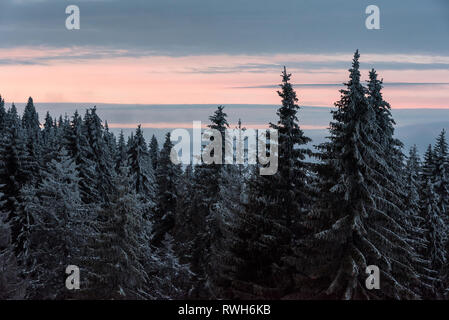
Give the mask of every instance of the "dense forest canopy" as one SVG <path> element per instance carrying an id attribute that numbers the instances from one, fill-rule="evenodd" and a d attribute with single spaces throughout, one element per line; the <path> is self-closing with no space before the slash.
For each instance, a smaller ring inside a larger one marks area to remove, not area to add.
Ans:
<path id="1" fill-rule="evenodd" d="M 347 80 L 333 111 L 327 139 L 313 151 L 305 147 L 310 141 L 301 128 L 301 108 L 289 74 L 284 67 L 278 93 L 281 100 L 276 122 L 269 125 L 278 132 L 278 169 L 275 175 L 259 175 L 260 163 L 233 165 L 204 164 L 184 167 L 172 162 L 170 156 L 173 144 L 168 133 L 161 148 L 156 138 L 146 141 L 140 126 L 127 138 L 122 132 L 117 138 L 99 117 L 95 107 L 69 117 L 54 118 L 48 113 L 40 120 L 31 97 L 20 116 L 14 104 L 8 107 L 0 96 L 0 284 L 0 299 L 222 299 L 446 299 L 448 286 L 449 166 L 448 148 L 444 129 L 421 159 L 415 146 L 404 156 L 402 144 L 394 135 L 394 121 L 382 93 L 383 85 L 375 70 L 370 70 L 365 84 L 359 69 L 359 51 L 354 56 Z M 219 106 L 211 116 L 209 126 L 223 134 L 229 127 L 225 107 Z M 66 269 L 70 265 L 80 266 L 81 272 L 80 289 L 71 291 L 65 287 Z M 380 271 L 380 289 L 368 289 L 365 282 L 368 265 L 376 265 Z"/>

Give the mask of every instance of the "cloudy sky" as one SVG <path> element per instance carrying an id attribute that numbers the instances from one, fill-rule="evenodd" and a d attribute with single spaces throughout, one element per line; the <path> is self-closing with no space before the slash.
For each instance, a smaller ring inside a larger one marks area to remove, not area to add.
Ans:
<path id="1" fill-rule="evenodd" d="M 279 102 L 275 89 L 283 64 L 293 73 L 293 81 L 297 86 L 301 104 L 309 106 L 330 106 L 339 98 L 338 87 L 345 80 L 354 49 L 360 49 L 364 79 L 369 68 L 376 68 L 385 82 L 385 94 L 394 108 L 449 108 L 449 1 L 441 0 L 416 1 L 380 0 L 219 0 L 0 0 L 0 93 L 8 101 L 23 102 L 30 94 L 37 102 L 80 102 L 134 104 L 275 104 Z M 381 30 L 366 30 L 365 25 L 365 7 L 375 3 L 380 9 Z M 81 30 L 67 30 L 65 7 L 74 4 L 80 6 Z"/>

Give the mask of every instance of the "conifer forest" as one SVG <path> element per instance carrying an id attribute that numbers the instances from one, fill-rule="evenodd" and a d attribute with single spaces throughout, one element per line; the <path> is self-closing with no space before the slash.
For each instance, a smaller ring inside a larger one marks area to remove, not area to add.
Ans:
<path id="1" fill-rule="evenodd" d="M 48 113 L 40 119 L 30 96 L 23 113 L 0 97 L 0 299 L 60 300 L 65 299 L 152 299 L 173 300 L 182 299 L 357 300 L 440 300 L 449 299 L 449 151 L 444 129 L 426 150 L 404 150 L 403 143 L 395 137 L 395 122 L 390 111 L 390 105 L 383 97 L 383 81 L 374 69 L 363 75 L 359 69 L 360 52 L 356 51 L 342 89 L 331 113 L 332 119 L 325 142 L 316 145 L 301 129 L 301 91 L 295 92 L 291 74 L 284 68 L 280 80 L 277 120 L 267 125 L 278 132 L 278 169 L 274 175 L 259 175 L 260 164 L 210 164 L 188 165 L 175 164 L 170 158 L 173 145 L 168 132 L 162 145 L 155 137 L 146 142 L 140 124 L 131 135 L 114 134 L 97 114 L 96 107 L 76 111 L 68 117 Z M 210 116 L 208 126 L 224 134 L 229 127 L 225 106 L 219 106 Z M 67 266 L 78 266 L 80 270 L 80 290 L 67 290 Z M 375 265 L 379 272 L 379 288 L 368 288 L 366 269 Z"/>

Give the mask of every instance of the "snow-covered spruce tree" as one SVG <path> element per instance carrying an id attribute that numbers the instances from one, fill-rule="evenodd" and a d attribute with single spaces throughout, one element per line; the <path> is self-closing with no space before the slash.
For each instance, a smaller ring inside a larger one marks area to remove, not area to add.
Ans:
<path id="1" fill-rule="evenodd" d="M 159 156 L 159 149 L 158 142 L 154 134 L 153 133 L 149 146 L 149 152 L 153 169 L 155 172 L 158 166 Z"/>
<path id="2" fill-rule="evenodd" d="M 87 204 L 94 204 L 100 201 L 100 196 L 96 187 L 96 179 L 95 164 L 91 157 L 92 151 L 89 145 L 87 138 L 83 133 L 83 122 L 81 117 L 76 110 L 69 126 L 63 127 L 63 144 L 71 157 L 75 160 L 80 179 L 79 182 L 80 191 L 83 202 Z"/>
<path id="3" fill-rule="evenodd" d="M 153 206 L 156 192 L 154 172 L 151 165 L 151 161 L 141 127 L 139 124 L 134 137 L 129 139 L 130 143 L 128 150 L 128 158 L 129 174 L 135 190 L 137 194 L 145 197 Z"/>
<path id="4" fill-rule="evenodd" d="M 4 135 L 5 129 L 6 115 L 5 104 L 4 100 L 0 94 L 0 136 Z"/>
<path id="5" fill-rule="evenodd" d="M 117 173 L 119 173 L 122 167 L 126 167 L 128 159 L 127 152 L 127 148 L 124 137 L 123 130 L 121 130 L 119 136 L 119 138 L 117 144 L 117 151 L 115 161 L 115 169 Z"/>
<path id="6" fill-rule="evenodd" d="M 433 179 L 433 175 L 435 171 L 434 156 L 434 152 L 431 145 L 429 144 L 427 149 L 424 155 L 424 159 L 420 176 L 421 182 L 425 183 L 425 182 L 429 177 L 432 181 Z"/>
<path id="7" fill-rule="evenodd" d="M 445 249 L 445 235 L 444 231 L 446 227 L 441 216 L 440 209 L 438 205 L 438 197 L 435 192 L 431 181 L 428 177 L 423 188 L 423 198 L 421 204 L 422 210 L 421 214 L 425 221 L 426 235 L 427 240 L 429 243 L 426 252 L 426 256 L 430 261 L 432 270 L 436 271 L 438 275 L 436 280 L 432 283 L 433 285 L 430 294 L 424 294 L 424 297 L 432 299 L 437 298 L 441 298 L 443 294 L 441 279 L 440 280 L 442 268 L 446 262 Z"/>
<path id="8" fill-rule="evenodd" d="M 20 271 L 14 251 L 14 248 L 11 242 L 11 234 L 10 225 L 6 222 L 7 218 L 7 214 L 3 212 L 0 212 L 0 300 L 15 299 L 23 299 L 25 296 L 25 282 L 20 277 Z M 0 193 L 0 198 L 3 198 L 3 194 Z"/>
<path id="9" fill-rule="evenodd" d="M 27 131 L 33 140 L 37 143 L 39 142 L 40 132 L 40 125 L 38 115 L 34 106 L 33 100 L 30 96 L 27 103 L 25 107 L 24 112 L 22 118 L 22 124 L 23 128 Z"/>
<path id="10" fill-rule="evenodd" d="M 26 223 L 26 218 L 19 209 L 19 205 L 22 201 L 20 191 L 24 185 L 35 182 L 35 176 L 32 171 L 35 163 L 33 158 L 29 155 L 26 143 L 26 136 L 25 132 L 22 128 L 20 119 L 18 116 L 14 103 L 6 115 L 6 131 L 2 138 L 1 148 L 4 152 L 0 155 L 2 165 L 0 175 L 0 182 L 3 186 L 2 191 L 5 196 L 6 202 L 3 207 L 3 211 L 8 213 L 12 231 L 12 243 L 14 244 L 16 254 L 22 253 L 24 243 L 19 240 L 19 234 Z"/>
<path id="11" fill-rule="evenodd" d="M 440 209 L 440 213 L 442 218 L 445 223 L 446 227 L 445 233 L 447 234 L 449 225 L 449 165 L 448 146 L 445 135 L 445 130 L 443 129 L 437 139 L 434 148 L 434 160 L 433 158 L 434 170 L 433 176 L 434 190 L 438 196 L 438 205 Z"/>
<path id="12" fill-rule="evenodd" d="M 174 164 L 171 160 L 170 156 L 173 145 L 170 139 L 170 133 L 167 133 L 166 135 L 164 144 L 160 154 L 156 171 L 157 195 L 156 207 L 153 219 L 152 244 L 158 247 L 164 239 L 166 234 L 173 235 L 173 230 L 175 223 L 175 218 L 178 198 L 179 194 L 178 187 L 179 182 L 182 171 L 180 164 Z"/>
<path id="13" fill-rule="evenodd" d="M 41 133 L 41 159 L 44 170 L 51 160 L 55 159 L 58 152 L 61 146 L 60 145 L 61 141 L 59 139 L 58 133 L 58 129 L 49 112 L 47 111 L 44 124 L 43 129 Z"/>
<path id="14" fill-rule="evenodd" d="M 214 298 L 230 298 L 233 296 L 232 287 L 232 282 L 234 278 L 236 267 L 240 265 L 241 260 L 234 255 L 233 248 L 240 242 L 238 218 L 245 209 L 245 200 L 247 196 L 246 186 L 247 172 L 248 168 L 243 165 L 228 166 L 223 172 L 222 177 L 223 182 L 220 187 L 220 197 L 216 206 L 215 214 L 221 218 L 218 221 L 222 236 L 222 240 L 213 244 L 212 252 L 214 253 L 210 262 L 217 275 L 212 286 Z"/>
<path id="15" fill-rule="evenodd" d="M 109 202 L 99 209 L 95 224 L 95 232 L 90 240 L 85 257 L 84 265 L 86 269 L 85 274 L 87 281 L 80 293 L 82 297 L 90 299 L 142 299 L 151 297 L 151 293 L 147 289 L 149 278 L 147 273 L 146 264 L 152 261 L 150 243 L 151 226 L 143 214 L 147 210 L 144 203 L 137 194 L 128 173 L 123 171 L 112 180 L 118 189 L 112 194 Z"/>
<path id="16" fill-rule="evenodd" d="M 413 145 L 410 149 L 404 172 L 405 181 L 404 188 L 405 200 L 404 202 L 405 212 L 410 222 L 410 226 L 408 230 L 411 244 L 415 249 L 418 255 L 418 260 L 415 264 L 414 267 L 420 275 L 422 280 L 414 290 L 424 297 L 432 290 L 437 274 L 430 267 L 431 263 L 427 256 L 426 251 L 429 243 L 426 238 L 427 229 L 426 228 L 426 221 L 421 215 L 420 193 L 421 191 L 421 164 L 416 145 Z"/>
<path id="17" fill-rule="evenodd" d="M 220 186 L 222 183 L 222 172 L 224 165 L 215 163 L 209 164 L 203 163 L 203 164 L 195 166 L 193 175 L 191 192 L 193 191 L 190 205 L 185 210 L 188 220 L 188 224 L 186 228 L 193 231 L 186 240 L 192 250 L 190 254 L 190 260 L 188 261 L 191 265 L 197 282 L 193 296 L 206 298 L 210 296 L 212 283 L 217 275 L 217 271 L 212 268 L 210 262 L 214 255 L 211 248 L 217 245 L 218 242 L 222 241 L 222 234 L 219 227 L 221 218 L 217 215 L 215 210 L 220 194 Z M 224 163 L 225 131 L 229 126 L 226 113 L 224 111 L 224 106 L 218 106 L 213 115 L 209 117 L 211 124 L 207 127 L 217 130 L 222 134 L 222 163 Z"/>
<path id="18" fill-rule="evenodd" d="M 148 293 L 151 299 L 185 299 L 189 297 L 194 284 L 193 279 L 194 274 L 191 271 L 188 265 L 181 263 L 173 247 L 173 238 L 168 234 L 166 234 L 164 239 L 161 243 L 159 248 L 154 249 L 149 261 L 146 264 L 149 276 Z"/>
<path id="19" fill-rule="evenodd" d="M 310 155 L 310 150 L 301 146 L 306 144 L 312 140 L 305 136 L 299 125 L 298 116 L 299 107 L 297 103 L 298 99 L 294 90 L 290 82 L 291 74 L 288 74 L 284 66 L 282 77 L 281 91 L 278 91 L 278 95 L 282 98 L 282 106 L 278 109 L 277 114 L 279 117 L 277 124 L 270 123 L 270 127 L 278 131 L 279 138 L 278 155 L 279 155 L 278 174 L 272 175 L 276 183 L 277 194 L 275 198 L 278 209 L 275 216 L 285 221 L 285 225 L 291 230 L 294 230 L 293 238 L 300 235 L 297 230 L 298 222 L 307 209 L 310 203 L 309 192 L 307 185 L 307 164 L 304 160 L 306 155 Z"/>
<path id="20" fill-rule="evenodd" d="M 429 267 L 433 274 L 435 279 L 431 283 L 432 287 L 424 291 L 423 298 L 430 299 L 441 298 L 444 293 L 443 270 L 445 264 L 447 260 L 446 251 L 446 226 L 442 217 L 439 204 L 439 195 L 435 192 L 433 183 L 435 170 L 435 154 L 430 144 L 424 156 L 424 162 L 421 176 L 420 189 L 420 214 L 423 220 L 422 227 L 425 233 L 424 236 L 427 242 L 427 247 L 420 252 L 430 263 Z"/>
<path id="21" fill-rule="evenodd" d="M 104 141 L 108 155 L 107 157 L 111 163 L 109 164 L 113 167 L 114 167 L 116 158 L 117 156 L 117 143 L 115 135 L 109 129 L 109 127 L 107 121 L 105 121 L 103 136 Z"/>
<path id="22" fill-rule="evenodd" d="M 61 299 L 68 298 L 72 295 L 65 287 L 65 270 L 68 265 L 81 265 L 81 255 L 85 237 L 86 227 L 84 219 L 86 218 L 79 193 L 78 178 L 75 162 L 68 155 L 65 149 L 61 149 L 55 158 L 50 162 L 42 180 L 37 187 L 30 186 L 22 189 L 23 201 L 21 205 L 24 211 L 29 215 L 28 226 L 21 235 L 25 238 L 26 249 L 21 257 L 30 285 L 27 296 L 33 299 Z"/>
<path id="23" fill-rule="evenodd" d="M 4 179 L 7 178 L 4 176 L 5 170 L 5 163 L 4 163 L 6 148 L 8 141 L 6 126 L 6 115 L 7 117 L 6 111 L 4 107 L 4 101 L 0 94 L 0 183 L 4 183 Z M 1 190 L 3 189 L 3 185 L 0 189 Z"/>
<path id="24" fill-rule="evenodd" d="M 396 299 L 417 298 L 417 294 L 410 289 L 409 284 L 419 282 L 419 274 L 412 268 L 417 254 L 409 241 L 407 231 L 400 223 L 400 219 L 404 216 L 400 198 L 391 193 L 390 186 L 396 182 L 388 179 L 392 170 L 385 154 L 386 148 L 380 143 L 376 112 L 366 98 L 366 90 L 360 82 L 359 61 L 359 54 L 356 50 L 350 71 L 350 80 L 345 84 L 346 88 L 341 90 L 341 99 L 335 105 L 338 109 L 332 112 L 334 121 L 330 125 L 330 136 L 328 141 L 318 146 L 320 152 L 319 181 L 320 195 L 311 211 L 305 224 L 311 229 L 311 236 L 303 242 L 303 249 L 309 263 L 306 272 L 315 283 L 319 295 L 347 299 L 392 298 Z M 382 290 L 367 290 L 365 285 L 366 275 L 365 270 L 368 265 L 377 265 L 380 270 Z M 387 200 L 386 195 L 395 201 Z"/>
<path id="25" fill-rule="evenodd" d="M 310 203 L 309 191 L 307 185 L 307 166 L 305 162 L 305 156 L 311 152 L 302 146 L 311 140 L 305 136 L 298 123 L 298 99 L 290 81 L 291 75 L 283 68 L 281 90 L 277 92 L 282 99 L 282 104 L 277 113 L 279 117 L 277 124 L 270 124 L 271 128 L 276 129 L 279 135 L 278 146 L 278 171 L 273 175 L 264 176 L 259 174 L 259 168 L 255 167 L 248 183 L 248 200 L 245 205 L 245 209 L 237 213 L 235 217 L 236 228 L 233 232 L 233 243 L 230 248 L 229 259 L 235 263 L 232 285 L 233 297 L 238 298 L 278 298 L 296 289 L 293 279 L 295 272 L 295 255 L 293 250 L 296 246 L 296 241 L 303 236 L 303 231 L 299 224 Z"/>
<path id="26" fill-rule="evenodd" d="M 194 250 L 193 245 L 194 236 L 196 233 L 196 227 L 192 220 L 195 216 L 195 212 L 191 209 L 193 206 L 193 202 L 194 192 L 192 192 L 194 183 L 193 179 L 194 177 L 193 166 L 189 163 L 180 178 L 179 187 L 179 194 L 177 204 L 173 234 L 174 240 L 174 249 L 182 262 L 193 262 L 192 254 Z"/>
<path id="27" fill-rule="evenodd" d="M 404 197 L 401 193 L 403 188 L 395 188 L 400 184 L 405 183 L 399 178 L 403 171 L 404 156 L 402 152 L 403 143 L 394 137 L 394 128 L 395 122 L 391 114 L 391 108 L 388 102 L 384 100 L 382 95 L 383 81 L 378 79 L 377 72 L 372 68 L 369 73 L 369 79 L 367 89 L 367 101 L 370 108 L 374 110 L 375 114 L 375 120 L 377 129 L 376 136 L 376 140 L 383 150 L 384 154 L 389 156 L 385 158 L 390 171 L 384 173 L 389 175 L 389 179 L 394 181 L 394 183 L 390 185 L 390 192 L 397 193 L 396 195 L 389 196 L 393 202 L 395 197 Z"/>
<path id="28" fill-rule="evenodd" d="M 131 133 L 128 137 L 126 145 L 128 150 L 130 149 L 133 144 L 134 138 L 134 132 L 131 132 Z"/>
<path id="29" fill-rule="evenodd" d="M 90 148 L 86 149 L 91 152 L 87 154 L 87 158 L 93 162 L 95 166 L 95 174 L 94 187 L 98 193 L 100 201 L 107 202 L 109 198 L 109 196 L 115 192 L 114 187 L 112 183 L 112 179 L 114 175 L 113 159 L 108 150 L 104 137 L 104 132 L 101 119 L 98 116 L 96 112 L 96 107 L 86 110 L 86 112 L 82 127 L 82 133 L 85 137 Z"/>
<path id="30" fill-rule="evenodd" d="M 40 179 L 39 171 L 41 166 L 41 134 L 39 118 L 34 105 L 33 100 L 30 96 L 27 103 L 25 107 L 24 112 L 22 118 L 22 127 L 28 155 L 28 165 L 33 176 L 33 181 L 36 182 Z"/>
<path id="31" fill-rule="evenodd" d="M 419 288 L 426 287 L 426 283 L 422 281 L 415 282 L 416 275 L 422 280 L 428 279 L 429 275 L 427 271 L 427 262 L 420 257 L 417 249 L 425 243 L 422 237 L 422 231 L 419 225 L 419 216 L 416 211 L 414 214 L 408 210 L 409 195 L 405 191 L 407 187 L 404 164 L 404 155 L 402 151 L 403 143 L 394 137 L 394 128 L 395 122 L 391 114 L 391 108 L 388 102 L 384 100 L 382 95 L 383 81 L 379 80 L 375 70 L 371 69 L 369 73 L 369 79 L 367 89 L 367 100 L 370 108 L 374 110 L 377 128 L 377 132 L 375 140 L 380 145 L 384 155 L 383 158 L 389 170 L 385 170 L 381 167 L 378 168 L 385 176 L 383 187 L 383 201 L 378 203 L 379 208 L 388 214 L 396 217 L 395 219 L 404 229 L 404 236 L 414 250 L 409 253 L 412 260 L 412 268 L 418 273 L 410 277 L 404 271 L 400 264 L 398 269 L 392 269 L 392 275 L 401 283 L 407 287 L 415 286 L 414 291 L 419 293 Z"/>
<path id="32" fill-rule="evenodd" d="M 408 157 L 405 169 L 405 187 L 406 201 L 405 205 L 408 215 L 413 216 L 419 216 L 420 209 L 419 200 L 419 195 L 420 185 L 419 187 L 421 166 L 416 144 L 410 148 Z"/>
<path id="33" fill-rule="evenodd" d="M 237 264 L 230 249 L 232 248 L 236 240 L 237 227 L 236 218 L 241 212 L 245 210 L 243 202 L 246 197 L 246 176 L 248 172 L 248 163 L 228 165 L 222 171 L 222 182 L 220 186 L 220 196 L 215 207 L 214 214 L 221 218 L 216 220 L 219 223 L 218 227 L 222 235 L 222 240 L 214 243 L 212 249 L 213 255 L 210 261 L 212 269 L 216 270 L 216 275 L 211 286 L 213 298 L 224 298 L 232 296 L 231 287 L 234 269 Z M 238 125 L 235 129 L 239 130 L 238 140 L 243 141 L 243 136 L 246 129 L 242 127 L 241 121 L 239 118 Z M 233 146 L 233 141 L 225 141 L 229 146 Z"/>

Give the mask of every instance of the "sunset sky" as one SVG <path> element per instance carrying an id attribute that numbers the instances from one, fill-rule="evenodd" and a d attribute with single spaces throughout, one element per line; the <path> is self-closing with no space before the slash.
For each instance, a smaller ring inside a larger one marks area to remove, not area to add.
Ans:
<path id="1" fill-rule="evenodd" d="M 24 102 L 30 94 L 38 102 L 79 102 L 133 104 L 276 104 L 280 101 L 275 91 L 283 64 L 291 71 L 302 106 L 330 106 L 339 98 L 338 87 L 345 81 L 353 52 L 358 48 L 361 53 L 362 77 L 366 79 L 369 68 L 375 67 L 385 82 L 385 96 L 394 108 L 449 108 L 449 2 L 444 0 L 414 1 L 370 1 L 326 0 L 310 1 L 288 0 L 275 1 L 253 0 L 177 0 L 134 0 L 130 1 L 104 0 L 67 1 L 59 0 L 0 0 L 0 93 L 6 101 Z M 65 25 L 65 7 L 71 4 L 79 5 L 81 15 L 81 30 L 66 30 Z M 381 30 L 366 30 L 365 25 L 365 8 L 372 3 L 380 7 Z"/>

